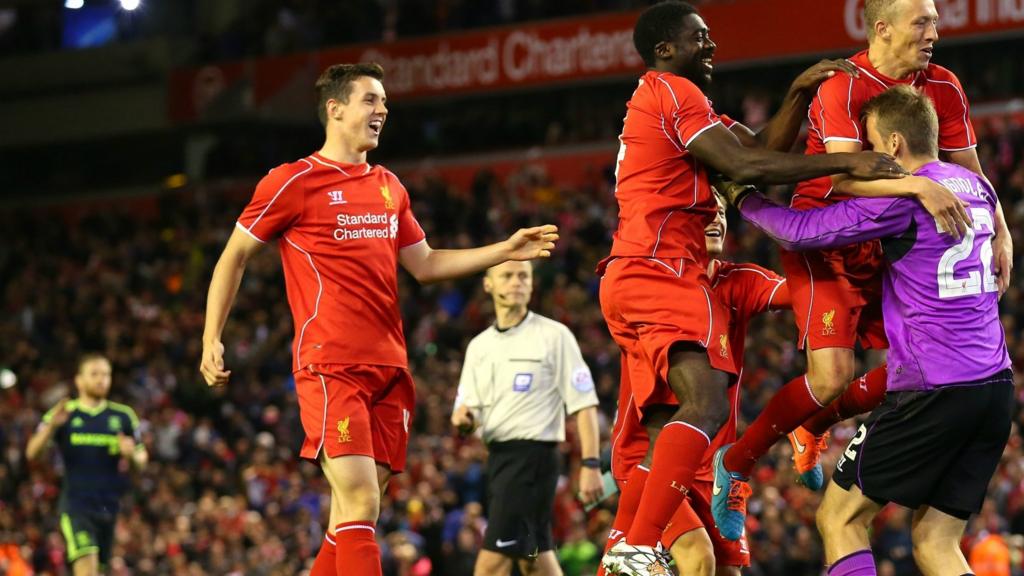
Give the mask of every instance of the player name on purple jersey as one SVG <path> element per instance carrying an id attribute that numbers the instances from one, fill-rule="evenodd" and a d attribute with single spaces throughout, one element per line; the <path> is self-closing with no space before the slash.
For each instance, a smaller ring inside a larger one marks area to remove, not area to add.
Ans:
<path id="1" fill-rule="evenodd" d="M 888 391 L 928 390 L 944 386 L 979 381 L 1011 366 L 998 313 L 998 289 L 993 270 L 992 244 L 996 195 L 987 181 L 962 166 L 936 161 L 923 166 L 914 173 L 943 184 L 965 201 L 974 225 L 959 242 L 940 230 L 935 221 L 916 200 L 905 198 L 857 198 L 813 210 L 801 211 L 776 205 L 759 194 L 752 194 L 741 206 L 744 217 L 790 250 L 805 250 L 835 247 L 881 238 L 888 263 L 883 272 L 882 306 L 886 332 L 890 343 Z"/>

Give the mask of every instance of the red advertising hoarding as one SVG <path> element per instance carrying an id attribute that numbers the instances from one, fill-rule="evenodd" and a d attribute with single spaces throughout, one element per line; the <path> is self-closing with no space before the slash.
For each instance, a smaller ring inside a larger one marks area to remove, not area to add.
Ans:
<path id="1" fill-rule="evenodd" d="M 626 12 L 486 29 L 425 38 L 351 46 L 311 53 L 239 63 L 219 64 L 173 72 L 170 84 L 169 113 L 174 121 L 190 121 L 240 106 L 247 112 L 257 111 L 266 116 L 285 117 L 296 114 L 292 108 L 308 104 L 313 82 L 321 69 L 336 62 L 377 61 L 385 66 L 388 95 L 393 99 L 509 89 L 598 78 L 633 76 L 644 68 L 632 45 L 632 27 L 638 13 Z M 740 63 L 852 50 L 864 45 L 863 0 L 727 0 L 700 7 L 718 46 L 716 63 Z M 1024 30 L 1024 0 L 935 0 L 941 17 L 940 36 L 945 39 Z M 218 98 L 227 98 L 234 106 L 216 106 Z"/>

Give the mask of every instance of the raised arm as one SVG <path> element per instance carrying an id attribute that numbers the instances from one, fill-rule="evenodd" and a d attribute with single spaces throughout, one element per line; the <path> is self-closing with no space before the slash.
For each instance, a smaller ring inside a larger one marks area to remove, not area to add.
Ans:
<path id="1" fill-rule="evenodd" d="M 421 283 L 431 283 L 470 275 L 509 260 L 523 261 L 549 257 L 558 238 L 557 227 L 553 225 L 545 225 L 519 230 L 506 240 L 478 248 L 449 250 L 436 250 L 430 247 L 426 240 L 399 249 L 399 260 L 402 266 Z"/>
<path id="2" fill-rule="evenodd" d="M 47 452 L 51 442 L 58 429 L 68 420 L 70 413 L 67 407 L 69 399 L 64 397 L 49 411 L 45 415 L 26 446 L 26 460 L 31 461 L 36 460 Z"/>
<path id="3" fill-rule="evenodd" d="M 208 385 L 226 385 L 231 372 L 224 369 L 223 355 L 224 347 L 221 341 L 221 336 L 249 259 L 264 245 L 240 226 L 236 226 L 214 270 L 208 293 L 203 340 L 203 350 L 200 370 Z"/>
<path id="4" fill-rule="evenodd" d="M 914 207 L 912 200 L 897 198 L 867 198 L 855 199 L 812 210 L 797 210 L 777 205 L 756 191 L 738 199 L 740 211 L 744 218 L 763 231 L 788 250 L 799 251 L 837 247 L 900 234 L 910 227 Z"/>
<path id="5" fill-rule="evenodd" d="M 824 59 L 805 70 L 792 83 L 778 111 L 757 135 L 757 142 L 764 148 L 781 152 L 788 152 L 792 147 L 799 133 L 812 97 L 820 84 L 839 73 L 844 73 L 855 77 L 859 77 L 859 69 L 849 61 L 845 59 L 828 60 Z"/>

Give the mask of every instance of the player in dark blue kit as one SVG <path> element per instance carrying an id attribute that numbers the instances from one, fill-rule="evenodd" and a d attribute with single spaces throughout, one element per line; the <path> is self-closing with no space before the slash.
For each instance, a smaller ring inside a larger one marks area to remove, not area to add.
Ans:
<path id="1" fill-rule="evenodd" d="M 111 382 L 111 365 L 107 358 L 98 354 L 87 354 L 80 359 L 75 379 L 78 395 L 75 399 L 64 398 L 46 413 L 27 446 L 26 455 L 29 460 L 34 460 L 45 454 L 52 439 L 56 443 L 64 464 L 64 477 L 59 507 L 61 531 L 66 541 L 68 562 L 75 576 L 99 575 L 101 565 L 108 564 L 113 543 L 113 534 L 121 496 L 128 487 L 129 467 L 143 468 L 148 460 L 148 454 L 139 439 L 138 417 L 130 407 L 107 400 Z"/>

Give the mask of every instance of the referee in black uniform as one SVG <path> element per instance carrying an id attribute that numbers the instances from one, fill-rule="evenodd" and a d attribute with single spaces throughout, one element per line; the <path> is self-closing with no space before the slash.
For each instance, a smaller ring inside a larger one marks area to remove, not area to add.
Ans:
<path id="1" fill-rule="evenodd" d="M 493 297 L 497 322 L 473 339 L 467 349 L 451 422 L 465 434 L 478 426 L 489 451 L 487 467 L 488 495 L 487 511 L 488 523 L 483 546 L 475 565 L 475 576 L 501 576 L 510 574 L 515 559 L 523 575 L 561 576 L 562 572 L 555 555 L 551 527 L 554 499 L 559 473 L 558 443 L 565 440 L 565 414 L 575 415 L 580 438 L 582 463 L 579 481 L 579 496 L 586 504 L 600 499 L 602 489 L 599 458 L 598 403 L 591 374 L 584 361 L 577 342 L 565 325 L 527 310 L 532 292 L 532 265 L 528 262 L 507 262 L 487 270 L 483 289 Z"/>
<path id="2" fill-rule="evenodd" d="M 56 443 L 64 464 L 64 477 L 59 507 L 61 531 L 66 541 L 67 559 L 74 576 L 91 576 L 100 574 L 101 567 L 109 564 L 114 531 L 120 498 L 128 487 L 128 467 L 143 468 L 148 460 L 148 454 L 139 439 L 138 417 L 130 407 L 106 400 L 111 384 L 111 365 L 107 358 L 98 354 L 87 354 L 80 359 L 75 381 L 79 396 L 72 400 L 65 398 L 47 412 L 27 445 L 26 454 L 28 460 L 35 460 L 45 454 L 52 439 Z"/>

